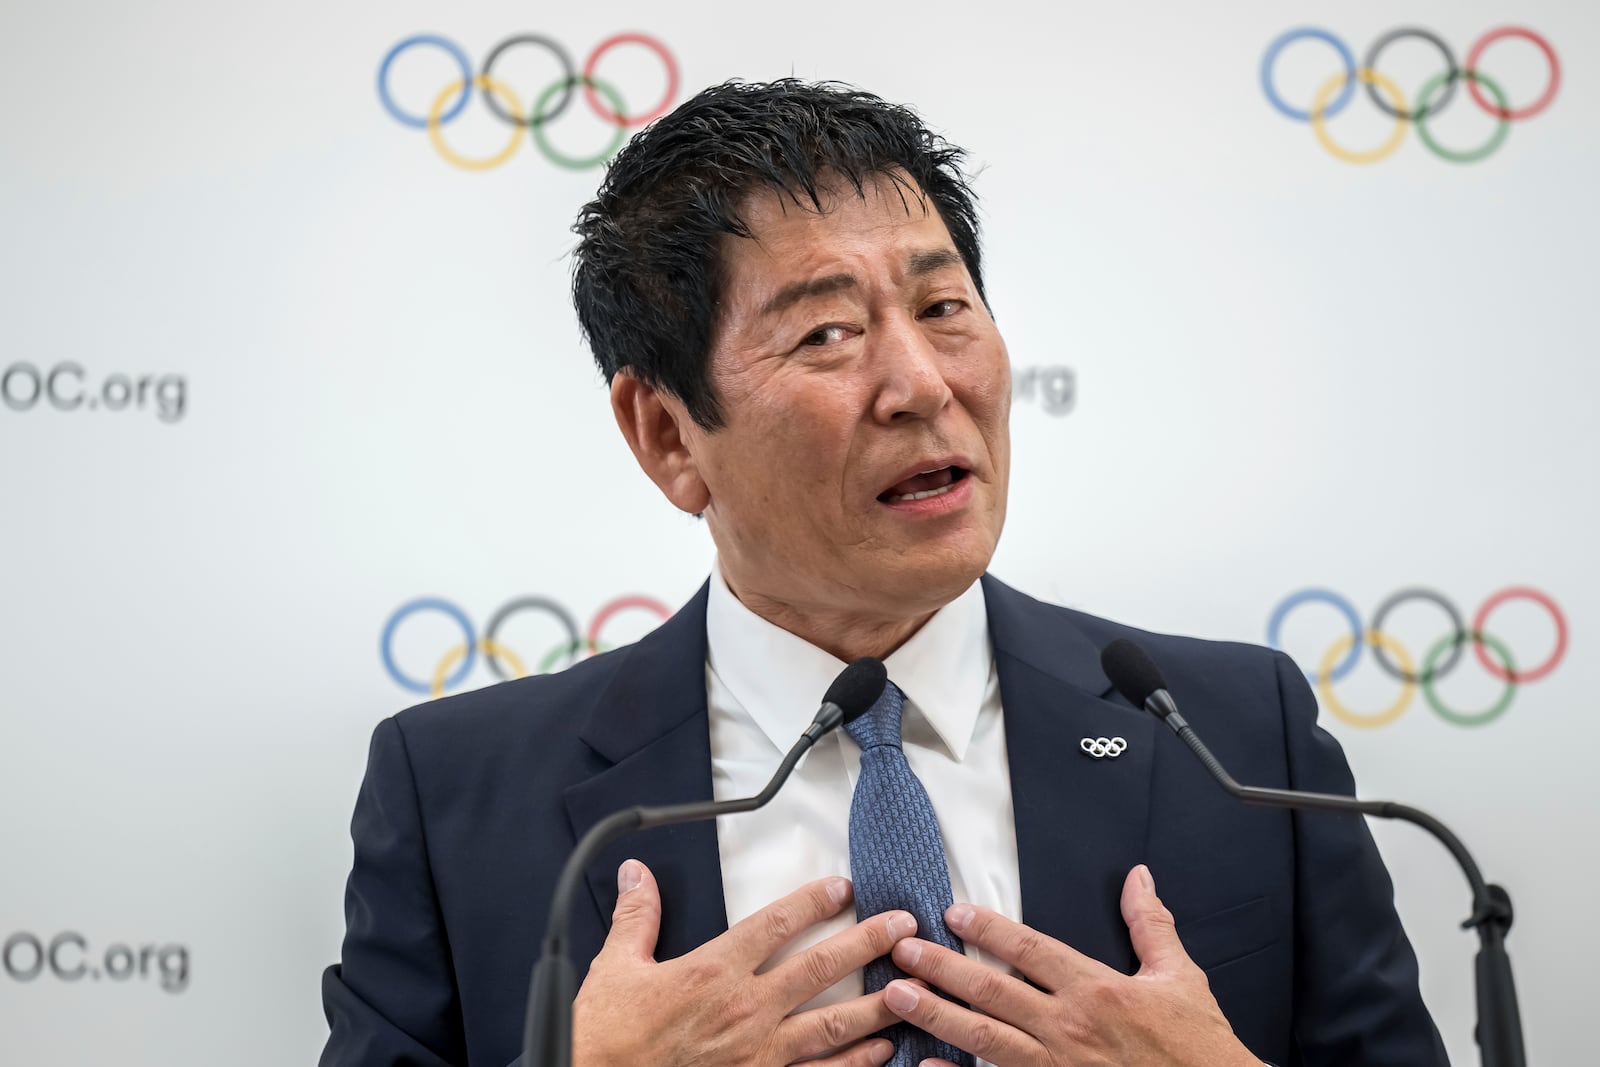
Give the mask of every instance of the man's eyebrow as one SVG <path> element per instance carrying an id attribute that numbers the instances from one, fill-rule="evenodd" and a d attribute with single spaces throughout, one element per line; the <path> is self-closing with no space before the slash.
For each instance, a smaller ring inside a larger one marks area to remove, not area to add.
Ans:
<path id="1" fill-rule="evenodd" d="M 775 315 L 810 297 L 829 294 L 854 287 L 859 283 L 853 274 L 840 273 L 783 286 L 763 307 L 761 313 L 765 316 Z"/>
<path id="2" fill-rule="evenodd" d="M 859 281 L 854 274 L 840 273 L 783 286 L 762 308 L 761 315 L 768 316 L 778 314 L 809 297 L 825 295 L 856 287 Z M 952 266 L 961 266 L 964 262 L 958 253 L 950 248 L 913 252 L 908 259 L 908 273 L 913 276 L 927 275 Z"/>
<path id="3" fill-rule="evenodd" d="M 929 274 L 953 266 L 961 266 L 964 262 L 958 253 L 950 248 L 916 252 L 911 255 L 908 265 L 908 272 L 914 276 Z"/>

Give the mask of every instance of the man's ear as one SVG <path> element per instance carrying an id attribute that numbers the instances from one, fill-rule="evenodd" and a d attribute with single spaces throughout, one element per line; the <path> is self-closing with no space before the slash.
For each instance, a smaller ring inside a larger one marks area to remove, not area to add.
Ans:
<path id="1" fill-rule="evenodd" d="M 618 426 L 640 466 L 673 505 L 686 513 L 697 514 L 704 512 L 710 501 L 709 488 L 701 476 L 690 446 L 691 439 L 704 433 L 692 420 L 682 402 L 624 371 L 614 374 L 610 389 L 612 407 Z"/>

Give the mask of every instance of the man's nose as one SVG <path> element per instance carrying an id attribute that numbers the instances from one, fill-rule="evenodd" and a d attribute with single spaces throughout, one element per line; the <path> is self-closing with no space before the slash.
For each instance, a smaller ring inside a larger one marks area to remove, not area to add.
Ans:
<path id="1" fill-rule="evenodd" d="M 898 319 L 879 328 L 871 356 L 877 373 L 877 389 L 872 410 L 878 421 L 886 423 L 909 418 L 933 418 L 951 401 L 952 392 L 945 378 L 944 357 L 914 318 Z"/>

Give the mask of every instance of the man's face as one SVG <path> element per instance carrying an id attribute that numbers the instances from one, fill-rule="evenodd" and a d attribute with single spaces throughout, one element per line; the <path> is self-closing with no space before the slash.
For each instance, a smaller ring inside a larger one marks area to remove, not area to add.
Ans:
<path id="1" fill-rule="evenodd" d="M 866 185 L 862 197 L 842 181 L 823 197 L 825 212 L 806 211 L 773 191 L 756 192 L 743 207 L 753 238 L 725 237 L 721 300 L 708 373 L 725 419 L 715 432 L 688 424 L 684 441 L 709 499 L 704 508 L 727 581 L 746 604 L 771 618 L 764 605 L 820 619 L 843 614 L 892 622 L 925 615 L 957 596 L 988 567 L 1004 521 L 1009 467 L 1010 369 L 1005 346 L 939 214 L 914 191 L 883 177 Z"/>

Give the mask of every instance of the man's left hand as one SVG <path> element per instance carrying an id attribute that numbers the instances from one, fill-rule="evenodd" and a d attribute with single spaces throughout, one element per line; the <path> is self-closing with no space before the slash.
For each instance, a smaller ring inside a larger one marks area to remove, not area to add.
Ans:
<path id="1" fill-rule="evenodd" d="M 1229 1067 L 1261 1064 L 1240 1044 L 1210 991 L 1204 972 L 1187 956 L 1171 915 L 1156 895 L 1148 869 L 1142 865 L 1129 872 L 1121 897 L 1121 910 L 1142 967 L 1131 978 L 1061 943 L 987 909 L 957 904 L 946 912 L 947 925 L 966 942 L 1008 963 L 1033 984 L 1002 973 L 928 941 L 912 938 L 897 943 L 891 956 L 902 970 L 973 1006 L 970 1010 L 902 980 L 886 986 L 884 1002 L 896 1015 L 931 1034 L 1000 1067 Z"/>

